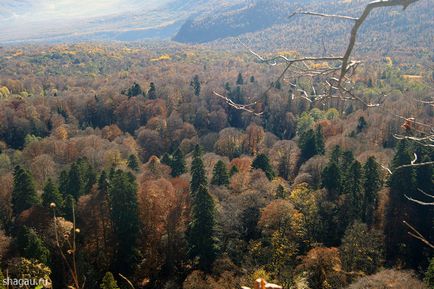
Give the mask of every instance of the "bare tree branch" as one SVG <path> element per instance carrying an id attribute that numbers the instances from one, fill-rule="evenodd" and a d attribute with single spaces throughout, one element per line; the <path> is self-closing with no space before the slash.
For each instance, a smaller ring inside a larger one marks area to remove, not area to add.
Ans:
<path id="1" fill-rule="evenodd" d="M 402 169 L 402 168 L 415 167 L 419 167 L 431 165 L 434 165 L 434 161 L 428 161 L 430 162 L 414 163 L 408 164 L 399 166 L 395 168 L 395 170 Z"/>
<path id="2" fill-rule="evenodd" d="M 429 202 L 431 203 L 421 201 L 407 196 L 406 194 L 405 196 L 406 198 L 411 201 L 418 204 L 425 206 L 434 206 L 434 202 Z"/>
<path id="3" fill-rule="evenodd" d="M 324 17 L 331 18 L 343 19 L 348 20 L 357 21 L 358 19 L 358 18 L 347 16 L 330 14 L 326 14 L 313 12 L 308 12 L 295 12 L 290 15 L 289 18 L 291 18 L 296 15 L 301 14 L 307 15 Z"/>
<path id="4" fill-rule="evenodd" d="M 305 57 L 293 58 L 283 55 L 279 55 L 267 58 L 254 51 L 239 39 L 238 40 L 250 53 L 256 57 L 259 62 L 274 66 L 280 63 L 286 63 L 287 65 L 279 77 L 279 80 L 283 79 L 285 74 L 291 73 L 293 77 L 307 77 L 318 82 L 318 77 L 325 78 L 320 82 L 319 87 L 315 87 L 315 83 L 312 84 L 312 93 L 308 93 L 305 88 L 296 87 L 295 90 L 300 93 L 300 97 L 310 102 L 317 101 L 323 101 L 328 98 L 339 98 L 345 101 L 350 100 L 360 101 L 366 108 L 379 107 L 385 100 L 374 103 L 370 101 L 365 101 L 353 93 L 354 86 L 352 83 L 351 78 L 360 62 L 351 60 L 350 57 L 354 49 L 358 33 L 360 28 L 373 10 L 379 8 L 384 7 L 401 6 L 405 9 L 410 5 L 420 0 L 377 0 L 367 4 L 362 14 L 359 18 L 333 14 L 327 14 L 309 11 L 304 11 L 292 13 L 289 17 L 293 17 L 298 14 L 330 18 L 349 20 L 354 22 L 350 35 L 349 42 L 344 55 L 341 57 L 330 56 L 314 57 Z M 216 92 L 213 93 L 222 99 L 233 108 L 242 110 L 259 115 L 263 114 L 249 108 L 260 102 L 264 95 L 272 89 L 271 85 L 267 90 L 256 99 L 249 104 L 238 104 L 232 101 L 231 99 Z"/>
<path id="5" fill-rule="evenodd" d="M 351 55 L 354 48 L 357 37 L 358 32 L 360 28 L 372 11 L 377 8 L 384 7 L 399 6 L 403 6 L 404 10 L 411 4 L 416 2 L 420 0 L 378 0 L 370 3 L 365 7 L 364 11 L 360 17 L 356 21 L 351 31 L 350 41 L 346 51 L 344 55 L 340 78 L 339 79 L 339 84 L 341 83 L 344 77 L 347 72 L 347 66 Z"/>
<path id="6" fill-rule="evenodd" d="M 433 244 L 429 241 L 415 228 L 407 222 L 405 221 L 402 222 L 410 229 L 410 233 L 409 231 L 408 234 L 415 238 L 419 240 L 432 249 L 434 249 L 434 244 Z"/>

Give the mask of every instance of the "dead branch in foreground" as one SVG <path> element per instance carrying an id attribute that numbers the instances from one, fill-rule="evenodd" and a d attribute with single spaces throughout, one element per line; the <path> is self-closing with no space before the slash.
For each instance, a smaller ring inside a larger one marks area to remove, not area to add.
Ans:
<path id="1" fill-rule="evenodd" d="M 433 244 L 429 241 L 415 228 L 407 222 L 405 221 L 402 222 L 411 230 L 407 233 L 411 236 L 419 240 L 432 249 L 434 249 L 434 244 Z"/>
<path id="2" fill-rule="evenodd" d="M 294 88 L 293 95 L 294 98 L 296 93 L 300 97 L 310 102 L 321 101 L 332 98 L 339 98 L 343 100 L 354 100 L 359 101 L 366 107 L 379 107 L 384 101 L 384 95 L 378 102 L 374 103 L 367 102 L 357 96 L 353 93 L 354 87 L 351 78 L 360 62 L 351 60 L 350 58 L 354 48 L 359 30 L 367 18 L 374 9 L 385 7 L 402 6 L 404 10 L 410 5 L 420 0 L 378 0 L 368 3 L 361 16 L 357 18 L 348 16 L 320 13 L 308 11 L 296 12 L 290 15 L 290 18 L 300 14 L 305 15 L 341 19 L 355 22 L 351 31 L 349 42 L 344 55 L 340 57 L 313 57 L 291 58 L 284 55 L 278 55 L 267 59 L 251 49 L 239 40 L 244 47 L 262 63 L 274 66 L 280 63 L 286 63 L 286 66 L 278 80 L 284 79 L 285 74 L 290 73 L 291 77 L 294 81 L 290 82 L 292 88 Z M 222 99 L 230 106 L 235 109 L 243 110 L 256 115 L 262 115 L 262 112 L 258 112 L 256 108 L 257 104 L 261 101 L 266 93 L 264 93 L 255 100 L 251 100 L 248 104 L 241 104 L 233 102 L 230 98 L 216 92 L 213 94 Z M 299 86 L 297 80 L 308 77 L 312 82 L 312 87 L 308 90 Z M 271 86 L 266 92 L 267 92 L 273 87 Z"/>

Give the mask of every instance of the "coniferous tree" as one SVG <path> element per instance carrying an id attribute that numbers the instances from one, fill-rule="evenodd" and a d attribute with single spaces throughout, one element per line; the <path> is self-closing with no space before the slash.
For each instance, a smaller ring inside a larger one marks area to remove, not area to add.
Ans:
<path id="1" fill-rule="evenodd" d="M 131 173 L 127 173 L 117 169 L 110 178 L 109 192 L 111 211 L 111 217 L 117 242 L 116 243 L 115 263 L 114 268 L 121 272 L 130 273 L 136 261 L 137 254 L 136 244 L 139 228 L 139 223 L 137 197 L 137 186 L 135 178 Z"/>
<path id="2" fill-rule="evenodd" d="M 147 95 L 149 99 L 153 100 L 157 99 L 156 88 L 155 83 L 153 82 L 151 82 L 148 91 Z"/>
<path id="3" fill-rule="evenodd" d="M 67 194 L 64 199 L 64 203 L 62 211 L 64 212 L 65 218 L 66 219 L 70 221 L 73 221 L 73 206 L 75 209 L 77 201 L 74 197 L 73 195 Z"/>
<path id="4" fill-rule="evenodd" d="M 242 75 L 241 72 L 240 72 L 237 77 L 237 79 L 236 84 L 238 85 L 242 85 L 244 84 L 244 80 Z"/>
<path id="5" fill-rule="evenodd" d="M 239 172 L 239 170 L 237 166 L 233 165 L 230 170 L 229 175 L 231 177 L 237 173 Z"/>
<path id="6" fill-rule="evenodd" d="M 58 181 L 59 183 L 59 189 L 63 196 L 65 196 L 67 195 L 68 183 L 68 172 L 65 170 L 64 170 L 60 173 Z"/>
<path id="7" fill-rule="evenodd" d="M 104 276 L 104 277 L 101 284 L 100 283 L 100 288 L 103 289 L 119 289 L 117 282 L 114 278 L 113 274 L 111 272 L 107 272 Z"/>
<path id="8" fill-rule="evenodd" d="M 348 184 L 347 191 L 344 191 L 349 195 L 348 218 L 344 221 L 349 224 L 357 220 L 361 220 L 363 216 L 362 211 L 363 194 L 362 187 L 362 166 L 358 161 L 354 161 L 352 165 L 350 166 L 349 171 L 347 175 L 347 182 Z"/>
<path id="9" fill-rule="evenodd" d="M 412 159 L 411 147 L 408 141 L 402 139 L 398 144 L 394 158 L 392 162 L 393 172 L 389 180 L 390 191 L 388 208 L 385 227 L 387 256 L 388 260 L 397 260 L 405 262 L 409 266 L 415 266 L 421 257 L 421 250 L 418 241 L 407 234 L 407 229 L 403 223 L 405 221 L 411 221 L 412 226 L 419 228 L 421 219 L 416 212 L 421 210 L 407 200 L 405 196 L 415 197 L 415 193 L 417 189 L 416 170 L 412 167 L 408 167 L 395 169 L 402 165 L 406 165 L 411 163 Z"/>
<path id="10" fill-rule="evenodd" d="M 363 209 L 362 207 L 363 216 L 363 220 L 368 226 L 372 226 L 374 222 L 374 214 L 378 204 L 378 193 L 381 188 L 382 184 L 380 173 L 380 168 L 374 157 L 369 157 L 363 168 L 364 174 L 363 184 L 364 190 Z"/>
<path id="11" fill-rule="evenodd" d="M 193 259 L 198 259 L 198 265 L 201 270 L 209 271 L 209 270 L 217 255 L 217 248 L 215 234 L 215 213 L 214 202 L 207 189 L 207 180 L 202 159 L 202 152 L 200 147 L 196 146 L 193 155 L 193 160 L 191 170 L 192 179 L 191 180 L 191 198 L 192 202 L 191 219 L 188 229 L 187 235 L 189 256 Z"/>
<path id="12" fill-rule="evenodd" d="M 139 84 L 135 83 L 134 83 L 131 88 L 128 89 L 127 93 L 128 97 L 134 97 L 140 95 L 144 94 L 143 93 L 143 91 Z"/>
<path id="13" fill-rule="evenodd" d="M 214 167 L 213 171 L 213 175 L 211 183 L 212 185 L 221 186 L 225 186 L 229 184 L 229 174 L 227 170 L 226 166 L 223 161 L 219 160 Z"/>
<path id="14" fill-rule="evenodd" d="M 190 84 L 191 88 L 192 86 L 194 91 L 195 96 L 200 96 L 201 88 L 200 79 L 199 81 L 199 76 L 197 75 L 196 74 L 193 78 L 193 79 Z"/>
<path id="15" fill-rule="evenodd" d="M 253 239 L 253 240 L 259 238 L 261 234 L 259 229 L 258 227 L 258 223 L 260 216 L 260 212 L 259 208 L 255 207 L 248 207 L 242 212 L 241 216 L 242 230 L 241 235 L 244 240 L 248 242 L 249 241 Z"/>
<path id="16" fill-rule="evenodd" d="M 333 200 L 339 196 L 341 194 L 342 190 L 342 174 L 341 170 L 339 166 L 335 161 L 331 161 L 324 169 L 322 173 L 322 184 L 327 190 L 329 194 L 329 197 Z"/>
<path id="17" fill-rule="evenodd" d="M 73 196 L 74 198 L 78 200 L 78 199 L 82 194 L 83 196 L 84 187 L 83 178 L 78 164 L 77 163 L 73 163 L 70 169 L 68 176 L 68 184 L 66 189 L 66 193 L 69 195 Z"/>
<path id="18" fill-rule="evenodd" d="M 250 82 L 253 83 L 255 82 L 255 77 L 252 75 L 250 78 Z"/>
<path id="19" fill-rule="evenodd" d="M 229 107 L 229 114 L 228 119 L 229 123 L 232 127 L 241 128 L 243 127 L 242 111 L 238 109 L 231 107 Z M 245 102 L 244 96 L 240 86 L 237 86 L 235 90 L 231 90 L 229 93 L 230 98 L 233 102 L 241 104 L 244 104 Z"/>
<path id="20" fill-rule="evenodd" d="M 171 173 L 172 177 L 177 177 L 187 172 L 186 168 L 186 164 L 185 160 L 184 155 L 180 149 L 178 148 L 175 152 L 172 159 L 170 163 L 171 169 L 172 167 L 172 171 Z"/>
<path id="21" fill-rule="evenodd" d="M 279 89 L 277 90 L 281 90 L 282 89 L 282 85 L 280 81 L 278 79 L 274 84 L 274 88 Z"/>
<path id="22" fill-rule="evenodd" d="M 172 155 L 171 157 L 168 153 L 164 153 L 164 154 L 161 159 L 161 163 L 167 165 L 171 167 L 172 165 Z"/>
<path id="23" fill-rule="evenodd" d="M 17 245 L 19 249 L 21 256 L 25 258 L 38 260 L 38 261 L 47 265 L 49 261 L 50 257 L 50 252 L 45 245 L 43 241 L 38 235 L 35 230 L 29 228 L 25 226 L 18 232 L 17 241 Z"/>
<path id="24" fill-rule="evenodd" d="M 200 146 L 196 144 L 196 146 L 193 153 L 193 160 L 191 166 L 191 177 L 190 189 L 193 196 L 198 189 L 201 185 L 205 187 L 207 186 L 207 179 L 202 158 L 202 150 Z"/>
<path id="25" fill-rule="evenodd" d="M 333 149 L 331 153 L 330 160 L 330 162 L 334 162 L 339 165 L 341 160 L 342 155 L 342 151 L 339 145 L 336 145 Z"/>
<path id="26" fill-rule="evenodd" d="M 367 274 L 373 274 L 382 266 L 384 238 L 381 232 L 374 229 L 369 229 L 365 223 L 355 222 L 349 226 L 345 232 L 340 249 L 341 257 L 344 269 L 348 272 L 363 272 Z"/>
<path id="27" fill-rule="evenodd" d="M 109 185 L 109 181 L 108 176 L 106 172 L 107 171 L 102 171 L 102 172 L 98 180 L 98 187 L 99 191 L 104 193 L 108 193 Z"/>
<path id="28" fill-rule="evenodd" d="M 266 175 L 266 177 L 270 180 L 274 179 L 275 175 L 275 174 L 272 167 L 271 167 L 268 156 L 267 156 L 264 154 L 259 154 L 254 160 L 252 164 L 252 168 L 255 169 L 260 169 L 264 171 Z"/>
<path id="29" fill-rule="evenodd" d="M 137 172 L 138 170 L 139 172 L 139 161 L 138 157 L 134 154 L 130 154 L 128 158 L 128 167 L 133 170 Z"/>
<path id="30" fill-rule="evenodd" d="M 364 117 L 362 116 L 361 116 L 358 121 L 358 124 L 356 130 L 358 134 L 362 132 L 367 126 L 367 123 Z"/>
<path id="31" fill-rule="evenodd" d="M 16 166 L 14 172 L 14 184 L 12 194 L 12 206 L 14 215 L 17 215 L 23 211 L 28 209 L 34 205 L 39 204 L 39 199 L 37 195 L 36 191 L 32 177 L 28 171 L 19 166 Z"/>
<path id="32" fill-rule="evenodd" d="M 317 143 L 315 133 L 312 128 L 310 129 L 300 137 L 301 157 L 301 161 L 305 161 L 309 159 L 318 153 L 317 147 Z"/>
<path id="33" fill-rule="evenodd" d="M 315 132 L 316 153 L 316 154 L 323 155 L 325 154 L 325 150 L 324 137 L 322 127 L 321 125 L 318 125 Z"/>
<path id="34" fill-rule="evenodd" d="M 52 203 L 56 204 L 57 208 L 62 208 L 63 204 L 63 200 L 62 196 L 57 187 L 50 178 L 45 185 L 42 197 L 42 205 L 47 208 L 51 206 L 49 205 Z"/>

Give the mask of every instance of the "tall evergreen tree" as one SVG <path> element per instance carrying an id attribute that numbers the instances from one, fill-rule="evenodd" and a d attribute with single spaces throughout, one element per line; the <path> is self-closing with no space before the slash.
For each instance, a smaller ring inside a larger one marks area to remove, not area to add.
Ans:
<path id="1" fill-rule="evenodd" d="M 144 94 L 143 93 L 143 91 L 139 84 L 138 85 L 135 81 L 131 88 L 128 89 L 127 93 L 128 97 L 133 97 Z"/>
<path id="2" fill-rule="evenodd" d="M 125 273 L 130 273 L 136 261 L 137 253 L 136 244 L 139 228 L 139 223 L 137 197 L 137 185 L 134 177 L 131 173 L 127 173 L 117 169 L 110 178 L 109 192 L 111 209 L 111 218 L 113 223 L 114 231 L 117 240 L 116 245 L 115 262 L 114 267 L 117 271 Z"/>
<path id="3" fill-rule="evenodd" d="M 190 186 L 191 192 L 193 196 L 198 190 L 201 185 L 205 187 L 207 186 L 207 182 L 208 182 L 206 175 L 204 166 L 202 158 L 202 150 L 200 146 L 196 144 L 196 146 L 193 153 L 193 160 L 191 166 L 191 177 L 192 175 Z"/>
<path id="4" fill-rule="evenodd" d="M 325 148 L 324 139 L 323 130 L 321 125 L 318 125 L 315 132 L 316 153 L 316 154 L 323 155 L 325 154 Z"/>
<path id="5" fill-rule="evenodd" d="M 347 175 L 347 183 L 349 184 L 345 192 L 349 194 L 348 219 L 345 221 L 349 224 L 356 220 L 360 221 L 363 216 L 362 212 L 363 204 L 363 199 L 362 182 L 363 178 L 362 173 L 362 166 L 358 161 L 354 161 L 352 165 L 350 166 L 349 171 Z"/>
<path id="6" fill-rule="evenodd" d="M 357 133 L 358 134 L 362 132 L 367 127 L 367 123 L 364 117 L 362 116 L 361 116 L 358 121 L 358 124 L 356 129 Z"/>
<path id="7" fill-rule="evenodd" d="M 231 177 L 237 173 L 239 172 L 239 170 L 237 166 L 235 165 L 233 165 L 230 170 L 229 175 Z"/>
<path id="8" fill-rule="evenodd" d="M 83 180 L 80 169 L 77 163 L 73 163 L 70 169 L 68 176 L 68 184 L 66 189 L 66 193 L 73 196 L 74 198 L 78 200 L 78 199 L 82 194 L 83 196 L 84 186 Z"/>
<path id="9" fill-rule="evenodd" d="M 339 165 L 341 160 L 342 155 L 342 151 L 340 146 L 338 145 L 336 145 L 333 149 L 331 153 L 330 160 L 332 162 L 334 162 Z"/>
<path id="10" fill-rule="evenodd" d="M 19 232 L 17 238 L 17 245 L 21 256 L 25 258 L 38 260 L 38 261 L 48 265 L 50 257 L 50 252 L 45 245 L 43 241 L 38 235 L 35 230 L 29 228 L 24 226 Z"/>
<path id="11" fill-rule="evenodd" d="M 378 193 L 381 188 L 382 184 L 380 173 L 380 168 L 374 157 L 369 157 L 363 168 L 364 174 L 363 184 L 364 190 L 363 209 L 362 207 L 363 215 L 363 220 L 368 226 L 372 226 L 374 222 L 374 214 L 378 204 Z"/>
<path id="12" fill-rule="evenodd" d="M 213 175 L 211 183 L 212 185 L 221 186 L 229 185 L 229 174 L 227 170 L 226 166 L 223 161 L 219 160 L 214 167 L 213 171 Z"/>
<path id="13" fill-rule="evenodd" d="M 172 169 L 171 173 L 172 177 L 177 177 L 187 172 L 185 159 L 184 156 L 184 155 L 180 149 L 178 148 L 175 152 L 173 156 L 172 160 L 170 163 L 170 165 Z"/>
<path id="14" fill-rule="evenodd" d="M 229 123 L 232 127 L 241 128 L 243 127 L 242 111 L 233 107 L 229 106 L 229 114 L 228 119 Z M 238 86 L 233 90 L 232 90 L 227 94 L 229 94 L 229 98 L 234 102 L 240 104 L 244 104 L 245 102 L 244 96 L 240 86 Z"/>
<path id="15" fill-rule="evenodd" d="M 309 159 L 318 153 L 317 147 L 317 143 L 315 133 L 312 128 L 310 129 L 300 137 L 301 157 L 301 159 L 303 162 Z"/>
<path id="16" fill-rule="evenodd" d="M 197 75 L 196 74 L 193 78 L 193 79 L 190 84 L 191 88 L 192 86 L 194 91 L 195 96 L 200 96 L 201 88 L 200 79 L 199 81 L 199 76 Z"/>
<path id="17" fill-rule="evenodd" d="M 237 77 L 237 79 L 236 84 L 238 85 L 242 85 L 244 84 L 244 80 L 241 72 L 240 72 Z"/>
<path id="18" fill-rule="evenodd" d="M 214 201 L 208 192 L 206 175 L 203 164 L 201 148 L 197 145 L 193 154 L 194 156 L 191 169 L 191 173 L 192 177 L 191 182 L 191 198 L 192 202 L 191 219 L 188 229 L 187 238 L 190 258 L 198 260 L 198 265 L 201 270 L 209 271 L 211 266 L 217 255 L 217 248 L 215 234 L 215 214 Z"/>
<path id="19" fill-rule="evenodd" d="M 161 163 L 166 165 L 171 166 L 172 160 L 172 156 L 167 153 L 163 153 L 165 154 L 161 157 Z"/>
<path id="20" fill-rule="evenodd" d="M 63 198 L 57 187 L 54 183 L 50 178 L 45 185 L 42 197 L 42 205 L 47 208 L 49 207 L 51 203 L 55 203 L 57 207 L 58 208 L 62 208 L 63 204 Z"/>
<path id="21" fill-rule="evenodd" d="M 215 234 L 215 211 L 213 199 L 209 194 L 206 186 L 201 184 L 195 193 L 192 203 L 191 220 L 189 225 L 187 237 L 188 243 L 188 252 L 191 259 L 198 259 L 198 267 L 202 270 L 209 271 L 217 255 L 217 248 Z"/>
<path id="22" fill-rule="evenodd" d="M 407 140 L 399 141 L 394 158 L 392 162 L 393 172 L 389 180 L 390 193 L 388 209 L 386 217 L 386 228 L 385 226 L 387 259 L 405 263 L 408 267 L 415 267 L 421 260 L 421 255 L 422 251 L 419 242 L 407 234 L 407 229 L 403 222 L 406 221 L 411 221 L 412 225 L 419 228 L 420 222 L 423 217 L 418 215 L 420 208 L 407 200 L 405 196 L 415 197 L 415 192 L 417 191 L 416 170 L 412 167 L 408 167 L 395 169 L 402 165 L 410 164 L 412 160 L 412 156 L 410 144 Z"/>
<path id="23" fill-rule="evenodd" d="M 100 285 L 100 289 L 120 289 L 118 286 L 117 282 L 114 278 L 113 274 L 111 272 L 107 272 L 104 276 L 104 277 L 101 284 Z"/>
<path id="24" fill-rule="evenodd" d="M 259 154 L 254 160 L 252 164 L 252 168 L 255 169 L 260 169 L 264 171 L 266 175 L 266 177 L 270 180 L 274 179 L 275 175 L 275 174 L 272 167 L 271 166 L 268 156 L 267 156 L 264 154 Z"/>
<path id="25" fill-rule="evenodd" d="M 153 100 L 157 99 L 156 88 L 155 83 L 153 82 L 151 82 L 148 91 L 147 95 L 149 99 Z"/>
<path id="26" fill-rule="evenodd" d="M 23 211 L 30 208 L 34 205 L 39 204 L 39 198 L 38 198 L 32 177 L 28 171 L 19 166 L 16 166 L 14 172 L 14 184 L 12 194 L 12 206 L 14 215 L 17 215 Z"/>
<path id="27" fill-rule="evenodd" d="M 342 190 L 342 174 L 341 170 L 339 166 L 335 161 L 331 161 L 324 169 L 322 173 L 322 184 L 327 190 L 329 194 L 330 199 L 333 200 L 335 199 L 341 194 Z"/>
<path id="28" fill-rule="evenodd" d="M 140 168 L 139 165 L 139 161 L 138 157 L 134 154 L 130 154 L 128 158 L 128 167 L 133 170 L 137 172 Z"/>

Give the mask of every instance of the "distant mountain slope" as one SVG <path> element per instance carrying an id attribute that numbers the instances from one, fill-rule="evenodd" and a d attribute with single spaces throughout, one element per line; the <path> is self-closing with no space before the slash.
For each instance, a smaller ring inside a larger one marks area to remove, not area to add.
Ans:
<path id="1" fill-rule="evenodd" d="M 341 53 L 347 42 L 352 24 L 351 21 L 300 15 L 287 19 L 293 11 L 312 11 L 353 16 L 360 16 L 365 6 L 371 0 L 324 0 L 295 0 L 291 1 L 261 0 L 255 4 L 239 9 L 220 11 L 216 10 L 189 20 L 183 25 L 174 40 L 181 42 L 194 43 L 201 43 L 213 41 L 211 45 L 230 47 L 237 45 L 236 39 L 230 38 L 235 36 L 239 37 L 256 49 L 268 51 L 286 49 L 300 51 L 304 53 L 313 52 L 317 54 L 326 52 Z M 364 44 L 357 47 L 359 51 L 367 50 L 372 51 L 381 50 L 385 53 L 389 50 L 405 50 L 409 52 L 416 50 L 433 50 L 434 28 L 434 6 L 431 0 L 421 0 L 403 11 L 401 7 L 387 8 L 376 10 L 367 20 L 361 30 L 360 37 Z"/>
<path id="2" fill-rule="evenodd" d="M 30 41 L 56 42 L 96 40 L 108 40 L 135 41 L 150 38 L 163 38 L 168 39 L 174 36 L 185 21 L 190 17 L 198 15 L 218 7 L 232 6 L 245 0 L 224 1 L 220 0 L 94 0 L 10 0 L 0 1 L 0 43 Z"/>
<path id="3" fill-rule="evenodd" d="M 194 19 L 190 19 L 182 26 L 180 30 L 174 38 L 174 40 L 180 42 L 199 43 L 208 42 L 216 39 L 239 35 L 245 33 L 257 31 L 265 29 L 275 24 L 283 22 L 287 17 L 290 5 L 284 1 L 272 0 L 262 0 L 255 3 L 249 3 L 232 7 L 215 9 L 205 15 L 201 15 Z"/>

